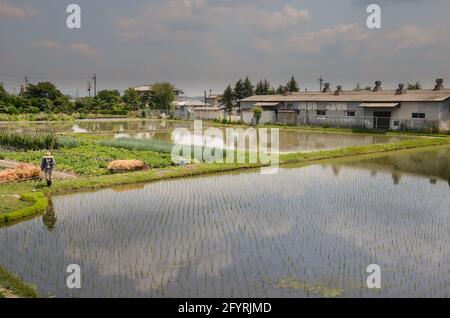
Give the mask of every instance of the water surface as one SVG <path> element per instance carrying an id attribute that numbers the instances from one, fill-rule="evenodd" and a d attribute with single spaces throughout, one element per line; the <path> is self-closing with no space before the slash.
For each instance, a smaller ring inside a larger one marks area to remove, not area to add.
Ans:
<path id="1" fill-rule="evenodd" d="M 169 142 L 171 143 L 172 131 L 177 128 L 187 128 L 191 130 L 194 128 L 193 122 L 180 122 L 164 120 L 132 120 L 110 119 L 103 119 L 101 120 L 84 120 L 73 122 L 27 123 L 26 125 L 32 127 L 48 127 L 60 132 L 86 133 L 107 135 L 111 138 L 123 138 L 154 139 Z M 398 136 L 389 136 L 378 134 L 364 134 L 360 133 L 348 134 L 337 133 L 293 130 L 280 129 L 279 137 L 280 145 L 280 152 L 293 152 L 306 151 L 329 150 L 344 147 L 363 145 L 390 143 L 394 143 L 412 137 Z M 203 122 L 204 129 L 215 124 L 211 123 L 212 122 Z M 221 140 L 218 144 L 222 145 L 226 144 L 225 140 Z M 225 139 L 225 128 L 222 127 L 223 134 Z"/>
<path id="2" fill-rule="evenodd" d="M 316 297 L 450 297 L 450 148 L 438 148 L 432 151 L 407 152 L 362 161 L 327 164 L 281 170 L 276 176 L 261 175 L 256 172 L 167 181 L 90 193 L 54 197 L 53 206 L 44 216 L 0 230 L 0 263 L 30 282 L 38 285 L 41 293 L 67 297 Z M 70 264 L 79 264 L 82 271 L 82 289 L 70 292 L 65 286 L 65 269 Z M 366 288 L 367 268 L 368 264 L 379 264 L 382 270 L 382 289 L 374 291 Z"/>

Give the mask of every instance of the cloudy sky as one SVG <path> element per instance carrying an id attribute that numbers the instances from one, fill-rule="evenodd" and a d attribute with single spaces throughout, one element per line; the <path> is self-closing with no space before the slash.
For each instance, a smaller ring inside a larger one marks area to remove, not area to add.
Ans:
<path id="1" fill-rule="evenodd" d="M 352 89 L 358 81 L 363 85 L 373 85 L 374 80 L 382 80 L 386 89 L 393 87 L 399 83 L 420 81 L 426 86 L 431 86 L 437 77 L 444 77 L 450 87 L 450 0 L 295 0 L 70 0 L 0 0 L 0 80 L 11 92 L 21 84 L 26 74 L 32 82 L 47 80 L 55 82 L 68 94 L 86 95 L 86 83 L 93 73 L 97 72 L 99 89 L 110 88 L 122 89 L 131 86 L 159 81 L 171 81 L 191 96 L 201 95 L 204 90 L 223 91 L 225 85 L 236 81 L 239 77 L 249 75 L 254 82 L 267 77 L 274 86 L 286 83 L 291 74 L 296 77 L 302 89 L 317 89 L 320 75 L 334 87 L 341 83 L 345 89 Z M 372 2 L 380 4 L 382 11 L 382 30 L 369 30 L 366 25 L 366 6 Z M 66 28 L 66 8 L 71 2 L 81 6 L 82 26 L 78 31 Z"/>

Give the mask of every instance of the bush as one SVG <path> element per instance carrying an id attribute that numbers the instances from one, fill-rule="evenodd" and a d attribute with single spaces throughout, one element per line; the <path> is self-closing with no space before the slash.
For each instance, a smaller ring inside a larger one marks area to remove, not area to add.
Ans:
<path id="1" fill-rule="evenodd" d="M 39 129 L 31 129 L 8 127 L 0 127 L 0 146 L 12 148 L 14 149 L 29 150 L 57 149 L 59 145 L 58 144 L 55 135 L 52 131 L 48 131 Z"/>
<path id="2" fill-rule="evenodd" d="M 157 140 L 140 139 L 130 138 L 120 138 L 116 139 L 100 141 L 100 145 L 110 147 L 118 148 L 122 148 L 135 151 L 137 150 L 146 151 L 153 151 L 163 153 L 171 153 L 174 144 L 168 142 Z"/>
<path id="3" fill-rule="evenodd" d="M 60 136 L 58 137 L 57 138 L 57 143 L 59 147 L 71 148 L 75 148 L 79 146 L 79 141 L 76 139 L 71 137 L 65 136 Z"/>

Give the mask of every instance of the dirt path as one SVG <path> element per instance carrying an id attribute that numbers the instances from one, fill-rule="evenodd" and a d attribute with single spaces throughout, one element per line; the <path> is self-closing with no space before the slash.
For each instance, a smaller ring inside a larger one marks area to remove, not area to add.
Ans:
<path id="1" fill-rule="evenodd" d="M 71 179 L 78 178 L 76 174 L 71 173 L 58 171 L 54 171 L 54 178 L 59 179 Z M 2 167 L 8 169 L 15 169 L 20 163 L 20 162 L 9 160 L 0 160 L 0 167 Z"/>

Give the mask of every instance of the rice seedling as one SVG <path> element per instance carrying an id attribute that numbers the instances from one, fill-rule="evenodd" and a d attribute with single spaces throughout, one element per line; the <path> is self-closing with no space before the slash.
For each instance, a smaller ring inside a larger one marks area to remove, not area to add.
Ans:
<path id="1" fill-rule="evenodd" d="M 58 296 L 95 297 L 213 297 L 447 297 L 450 275 L 446 261 L 450 256 L 448 248 L 450 242 L 448 205 L 447 165 L 425 169 L 417 169 L 421 159 L 410 153 L 396 157 L 390 154 L 388 164 L 378 158 L 373 162 L 358 162 L 335 165 L 317 165 L 304 168 L 282 169 L 277 175 L 265 176 L 255 172 L 159 182 L 125 192 L 109 190 L 53 198 L 57 222 L 51 235 L 43 235 L 42 218 L 14 225 L 14 231 L 0 229 L 0 258 L 4 266 L 17 272 L 26 280 L 38 285 L 44 294 L 50 293 Z M 85 285 L 81 290 L 69 294 L 59 273 L 69 262 L 82 265 Z M 371 292 L 365 285 L 367 265 L 377 263 L 383 270 L 383 289 Z M 450 160 L 450 152 L 433 152 L 435 161 Z M 401 174 L 399 184 L 391 175 L 394 168 Z M 430 184 L 431 176 L 438 181 Z"/>

